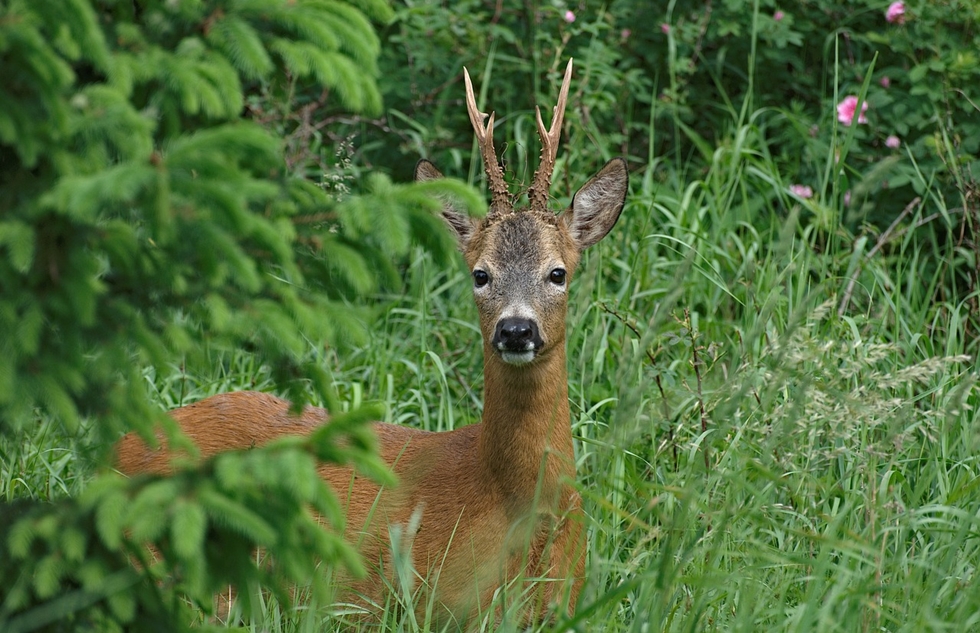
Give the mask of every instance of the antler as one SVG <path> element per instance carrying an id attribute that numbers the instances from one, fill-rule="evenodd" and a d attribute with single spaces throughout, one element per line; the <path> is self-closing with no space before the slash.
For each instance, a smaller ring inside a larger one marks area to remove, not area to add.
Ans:
<path id="1" fill-rule="evenodd" d="M 479 144 L 491 194 L 491 203 L 488 216 L 501 214 L 511 210 L 509 191 L 503 177 L 501 166 L 497 159 L 493 145 L 493 135 L 494 115 L 491 111 L 485 127 L 483 121 L 488 115 L 478 110 L 470 77 L 464 66 L 464 77 L 466 92 L 466 104 L 469 117 Z"/>
<path id="2" fill-rule="evenodd" d="M 553 110 L 553 117 L 550 129 L 546 132 L 539 108 L 536 107 L 538 132 L 542 143 L 541 158 L 531 186 L 528 191 L 528 195 L 531 209 L 543 211 L 547 210 L 552 176 L 555 164 L 572 71 L 572 59 L 569 59 L 566 69 L 557 104 Z"/>

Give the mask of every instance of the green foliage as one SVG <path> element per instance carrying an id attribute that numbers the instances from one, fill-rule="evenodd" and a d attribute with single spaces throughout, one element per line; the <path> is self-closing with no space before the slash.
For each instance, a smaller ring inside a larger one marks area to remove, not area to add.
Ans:
<path id="1" fill-rule="evenodd" d="M 295 584 L 308 585 L 312 595 L 326 600 L 330 593 L 323 574 L 314 573 L 321 561 L 329 561 L 359 574 L 364 573 L 354 549 L 341 538 L 342 520 L 338 502 L 316 471 L 317 460 L 359 463 L 384 481 L 385 469 L 374 454 L 374 439 L 361 422 L 381 412 L 369 407 L 342 417 L 309 439 L 289 438 L 259 451 L 222 454 L 199 469 L 182 471 L 172 477 L 129 479 L 116 475 L 101 475 L 75 500 L 64 500 L 45 506 L 24 500 L 8 505 L 0 518 L 0 534 L 4 535 L 0 581 L 5 589 L 0 615 L 3 631 L 58 630 L 85 631 L 181 631 L 194 616 L 191 603 L 211 610 L 212 596 L 227 590 L 229 584 L 240 588 L 239 601 L 246 612 L 257 612 L 257 587 L 271 588 L 285 602 Z M 343 451 L 337 450 L 338 437 L 352 434 Z M 255 547 L 262 547 L 257 561 Z"/>
<path id="2" fill-rule="evenodd" d="M 533 105 L 550 106 L 567 57 L 577 59 L 570 105 L 580 123 L 566 126 L 555 186 L 567 195 L 575 182 L 565 174 L 589 173 L 612 155 L 627 155 L 635 169 L 669 160 L 672 170 L 644 172 L 661 183 L 690 168 L 701 176 L 719 157 L 718 151 L 740 153 L 740 133 L 752 126 L 766 137 L 764 154 L 777 164 L 782 188 L 796 185 L 810 196 L 800 220 L 817 231 L 883 232 L 917 196 L 921 202 L 926 191 L 953 212 L 913 233 L 922 245 L 935 246 L 934 259 L 952 264 L 929 272 L 944 276 L 943 289 L 965 298 L 979 287 L 973 258 L 961 254 L 977 244 L 978 103 L 978 65 L 972 62 L 979 47 L 975 2 L 906 3 L 902 20 L 887 21 L 887 1 L 778 3 L 773 0 L 674 1 L 663 4 L 625 0 L 608 3 L 502 3 L 467 0 L 449 11 L 436 1 L 410 2 L 396 12 L 381 59 L 383 89 L 391 110 L 387 122 L 394 133 L 360 147 L 365 160 L 409 177 L 407 155 L 422 154 L 475 182 L 480 176 L 460 88 L 461 68 L 467 65 L 481 93 L 480 104 L 497 112 L 501 136 L 512 141 L 498 147 L 512 183 L 529 183 L 537 150 Z M 837 105 L 850 95 L 868 103 L 867 122 L 848 126 L 838 120 Z M 747 214 L 746 221 L 756 223 L 767 219 Z"/>
<path id="3" fill-rule="evenodd" d="M 317 0 L 165 1 L 15 0 L 0 6 L 0 312 L 0 435 L 8 448 L 38 425 L 80 439 L 90 463 L 78 469 L 88 476 L 123 431 L 136 430 L 148 438 L 160 423 L 175 443 L 173 424 L 147 393 L 146 373 L 207 366 L 216 350 L 247 350 L 267 368 L 272 384 L 299 405 L 313 398 L 340 409 L 327 369 L 309 356 L 310 346 L 338 346 L 367 340 L 365 299 L 398 281 L 397 261 L 417 239 L 444 257 L 451 249 L 449 239 L 434 231 L 439 204 L 425 196 L 433 189 L 393 184 L 379 175 L 362 195 L 336 196 L 324 174 L 307 181 L 304 165 L 287 165 L 287 146 L 270 128 L 244 116 L 247 99 L 264 92 L 286 104 L 298 88 L 335 95 L 339 107 L 366 115 L 381 111 L 377 59 L 381 45 L 370 20 L 388 21 L 392 12 L 384 1 L 349 3 Z M 0 628 L 5 630 L 68 629 L 181 630 L 194 616 L 184 603 L 210 608 L 211 594 L 231 582 L 247 597 L 268 586 L 282 593 L 287 584 L 316 584 L 318 561 L 358 567 L 349 549 L 311 518 L 314 510 L 335 527 L 340 512 L 315 470 L 316 459 L 349 462 L 378 479 L 385 472 L 370 456 L 361 413 L 307 444 L 226 456 L 172 480 L 125 482 L 111 475 L 99 476 L 74 500 L 19 502 L 2 511 Z M 28 494 L 57 498 L 67 491 L 15 481 L 18 449 L 4 455 L 5 499 Z M 449 182 L 441 189 L 472 207 L 481 205 L 467 188 Z M 261 545 L 270 561 L 257 566 L 252 552 Z M 326 445 L 349 433 L 344 452 Z M 144 546 L 152 544 L 161 558 L 151 565 Z"/>
<path id="4" fill-rule="evenodd" d="M 935 312 L 921 293 L 869 281 L 861 284 L 866 314 L 839 317 L 838 281 L 816 272 L 850 256 L 849 249 L 808 240 L 793 213 L 779 232 L 759 232 L 740 217 L 742 207 L 759 197 L 754 180 L 742 183 L 719 162 L 702 182 L 692 178 L 686 189 L 641 190 L 624 213 L 627 234 L 601 258 L 613 275 L 597 279 L 593 298 L 580 304 L 579 322 L 589 323 L 570 337 L 569 346 L 583 350 L 572 379 L 588 473 L 583 486 L 601 519 L 594 533 L 591 594 L 580 624 L 615 622 L 599 630 L 630 630 L 641 622 L 660 631 L 713 630 L 831 631 L 848 621 L 857 630 L 933 631 L 974 627 L 978 595 L 953 589 L 945 579 L 973 577 L 980 551 L 972 535 L 976 494 L 976 374 L 971 361 L 946 339 L 958 325 L 952 305 Z M 906 242 L 902 258 L 872 257 L 862 275 L 897 278 L 903 268 L 925 265 L 917 248 Z M 779 176 L 771 160 L 747 159 L 758 175 Z M 758 157 L 760 139 L 750 129 L 743 134 L 749 155 Z M 924 314 L 932 314 L 936 330 L 918 327 Z"/>
<path id="5" fill-rule="evenodd" d="M 590 541 L 588 580 L 573 621 L 542 624 L 538 630 L 635 631 L 950 631 L 979 627 L 977 317 L 976 12 L 969 2 L 907 3 L 904 23 L 885 21 L 886 2 L 719 2 L 507 3 L 467 0 L 450 5 L 422 0 L 396 6 L 358 4 L 363 15 L 387 24 L 376 39 L 342 3 L 192 3 L 12 3 L 0 21 L 1 99 L 0 331 L 14 333 L 0 340 L 0 484 L 5 498 L 78 496 L 78 503 L 5 505 L 0 527 L 1 627 L 139 629 L 139 622 L 177 630 L 207 611 L 211 593 L 228 579 L 241 589 L 228 623 L 263 630 L 351 630 L 342 607 L 324 608 L 325 590 L 310 561 L 352 561 L 342 543 L 293 510 L 302 502 L 334 521 L 333 503 L 309 469 L 313 459 L 350 459 L 372 477 L 384 476 L 367 454 L 363 409 L 311 438 L 216 460 L 170 480 L 84 479 L 102 437 L 219 390 L 286 388 L 354 411 L 364 399 L 382 399 L 385 420 L 442 432 L 480 417 L 482 362 L 465 270 L 449 264 L 432 194 L 453 195 L 479 207 L 459 183 L 402 186 L 420 153 L 475 183 L 481 172 L 461 94 L 461 67 L 470 68 L 484 108 L 498 112 L 498 148 L 515 191 L 531 178 L 537 146 L 533 105 L 548 113 L 567 56 L 577 63 L 553 193 L 565 202 L 606 157 L 627 155 L 634 190 L 616 230 L 586 256 L 572 292 L 569 320 L 570 396 Z M 384 612 L 381 630 L 416 629 L 407 594 Z M 868 123 L 846 126 L 835 108 L 849 94 L 869 103 Z M 292 610 L 284 589 L 310 585 L 308 606 Z M 365 310 L 361 298 L 380 291 L 392 298 L 385 310 Z M 386 100 L 385 118 L 372 109 L 371 77 Z M 351 432 L 354 455 L 337 449 L 336 434 Z M 483 630 L 525 630 L 507 617 Z M 256 543 L 266 547 L 261 566 L 249 554 Z M 375 317 L 367 339 L 361 316 Z"/>
<path id="6" fill-rule="evenodd" d="M 980 268 L 977 264 L 978 190 L 977 65 L 969 63 L 979 46 L 973 2 L 906 3 L 903 18 L 888 22 L 886 2 L 778 4 L 769 0 L 734 0 L 709 4 L 679 0 L 663 4 L 622 0 L 611 3 L 499 3 L 471 0 L 448 12 L 438 2 L 412 2 L 399 9 L 387 32 L 388 45 L 381 56 L 382 85 L 391 108 L 388 123 L 395 133 L 360 147 L 364 160 L 405 173 L 404 153 L 422 153 L 473 182 L 480 178 L 479 163 L 461 96 L 461 67 L 467 66 L 479 91 L 478 104 L 497 113 L 501 157 L 516 192 L 530 180 L 538 147 L 532 106 L 552 104 L 566 58 L 576 59 L 566 127 L 553 190 L 564 202 L 585 175 L 613 155 L 626 155 L 648 190 L 686 188 L 685 195 L 726 196 L 741 203 L 729 207 L 741 227 L 775 235 L 796 206 L 807 238 L 818 248 L 854 247 L 848 254 L 823 260 L 813 274 L 847 280 L 841 295 L 851 297 L 868 257 L 880 251 L 895 259 L 912 250 L 933 263 L 917 271 L 928 283 L 911 292 L 932 292 L 940 307 L 965 302 L 970 331 L 978 331 Z M 867 123 L 839 121 L 837 106 L 848 96 L 868 103 Z M 888 286 L 905 281 L 886 275 L 875 280 Z M 845 308 L 863 309 L 847 299 Z"/>
<path id="7" fill-rule="evenodd" d="M 659 79 L 652 116 L 675 129 L 658 137 L 657 153 L 674 154 L 680 160 L 703 139 L 716 140 L 719 132 L 744 123 L 746 114 L 757 109 L 772 109 L 765 117 L 771 126 L 772 150 L 784 174 L 812 187 L 824 197 L 845 193 L 826 190 L 824 157 L 841 142 L 836 107 L 847 95 L 862 95 L 868 104 L 867 123 L 858 124 L 846 169 L 845 187 L 854 187 L 853 205 L 846 219 L 852 228 L 865 219 L 884 229 L 913 195 L 923 191 L 918 174 L 935 174 L 945 186 L 943 195 L 955 197 L 976 170 L 980 153 L 976 86 L 980 66 L 972 62 L 980 45 L 975 2 L 905 3 L 904 14 L 890 23 L 886 17 L 888 2 L 870 1 L 781 4 L 772 0 L 729 0 L 704 11 L 703 3 L 680 0 L 661 6 L 622 0 L 609 8 L 619 24 L 629 28 L 628 21 L 658 25 L 662 28 L 630 29 L 624 61 Z M 703 94 L 719 97 L 713 107 L 702 103 Z M 951 135 L 951 143 L 943 143 L 942 136 Z"/>
<path id="8" fill-rule="evenodd" d="M 618 3 L 610 5 L 466 2 L 451 12 L 435 2 L 411 2 L 399 10 L 381 61 L 394 136 L 361 145 L 361 155 L 398 173 L 405 153 L 421 152 L 476 181 L 480 175 L 457 79 L 464 64 L 474 77 L 480 105 L 498 111 L 500 150 L 512 182 L 528 181 L 537 147 L 532 105 L 553 103 L 557 72 L 568 55 L 576 57 L 576 70 L 555 193 L 565 201 L 607 153 L 623 152 L 632 158 L 634 191 L 617 229 L 587 259 L 572 294 L 569 341 L 573 418 L 590 527 L 589 579 L 575 619 L 542 630 L 785 631 L 881 630 L 928 631 L 976 628 L 980 594 L 971 590 L 980 554 L 976 541 L 976 352 L 975 198 L 967 165 L 977 154 L 959 140 L 973 123 L 967 100 L 951 105 L 914 99 L 896 54 L 921 57 L 936 48 L 969 51 L 974 23 L 965 4 L 909 7 L 904 26 L 885 22 L 886 3 L 817 4 L 715 3 Z M 429 258 L 420 257 L 409 280 L 410 295 L 382 322 L 384 340 L 340 364 L 369 393 L 387 393 L 390 418 L 439 431 L 479 417 L 480 358 L 473 350 L 472 307 L 464 304 L 463 274 L 433 272 Z M 837 120 L 836 105 L 849 94 L 869 101 L 868 124 L 846 126 Z M 894 126 L 912 121 L 883 102 L 884 95 L 927 113 L 907 132 Z M 975 85 L 923 80 L 945 102 Z M 869 46 L 862 36 L 885 33 L 895 50 Z M 392 608 L 385 623 L 390 631 L 412 623 Z M 897 152 L 883 143 L 892 133 L 902 136 Z M 811 186 L 810 198 L 790 186 Z M 508 621 L 490 630 L 517 629 Z"/>
<path id="9" fill-rule="evenodd" d="M 288 74 L 300 80 L 307 77 L 340 94 L 346 107 L 377 111 L 377 37 L 360 11 L 338 3 L 236 3 L 224 8 L 195 3 L 150 3 L 134 14 L 127 3 L 109 3 L 97 9 L 79 1 L 66 10 L 17 2 L 5 8 L 4 69 L 10 76 L 0 127 L 8 159 L 3 170 L 5 216 L 0 224 L 3 289 L 0 328 L 15 335 L 5 339 L 0 364 L 0 424 L 18 426 L 39 406 L 71 426 L 82 416 L 99 415 L 97 430 L 112 438 L 120 429 L 146 428 L 156 417 L 140 392 L 140 366 L 150 363 L 160 368 L 175 357 L 194 362 L 201 346 L 197 332 L 205 331 L 212 343 L 235 348 L 246 341 L 267 361 L 292 398 L 304 399 L 303 385 L 311 380 L 322 397 L 329 397 L 326 376 L 301 359 L 309 339 L 336 341 L 365 336 L 348 306 L 335 300 L 365 295 L 396 276 L 390 255 L 405 253 L 414 230 L 431 235 L 430 205 L 420 209 L 418 193 L 377 182 L 370 197 L 338 203 L 321 188 L 293 177 L 284 169 L 281 144 L 265 129 L 239 119 L 243 104 L 242 80 Z M 332 77 L 317 74 L 274 52 L 282 42 L 311 47 L 333 60 L 308 58 L 310 68 L 324 64 L 352 71 Z M 384 202 L 390 222 L 379 222 L 363 210 Z M 368 6 L 374 18 L 389 17 L 383 3 Z"/>

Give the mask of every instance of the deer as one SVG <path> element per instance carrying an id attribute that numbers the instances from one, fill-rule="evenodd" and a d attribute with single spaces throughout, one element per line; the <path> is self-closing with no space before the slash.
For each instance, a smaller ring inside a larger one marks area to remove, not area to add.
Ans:
<path id="1" fill-rule="evenodd" d="M 340 498 L 346 521 L 345 533 L 373 572 L 363 579 L 345 578 L 342 599 L 366 607 L 384 604 L 384 592 L 393 584 L 391 528 L 396 525 L 410 546 L 411 561 L 424 583 L 416 608 L 420 618 L 431 600 L 435 622 L 460 626 L 501 609 L 495 596 L 517 582 L 522 601 L 515 609 L 525 625 L 573 614 L 584 579 L 587 543 L 582 501 L 575 487 L 576 466 L 571 425 L 566 361 L 566 319 L 569 287 L 583 251 L 606 237 L 620 216 L 629 186 L 626 160 L 613 158 L 575 193 L 568 208 L 557 214 L 549 208 L 549 195 L 573 70 L 569 59 L 548 130 L 537 107 L 536 122 L 542 147 L 539 165 L 527 190 L 527 205 L 515 206 L 493 145 L 494 115 L 478 111 L 469 72 L 464 68 L 466 108 L 479 146 L 491 200 L 484 219 L 473 219 L 449 200 L 442 200 L 442 217 L 456 240 L 470 273 L 483 344 L 484 402 L 481 422 L 440 433 L 380 422 L 373 423 L 379 453 L 399 482 L 385 488 L 345 466 L 323 463 L 318 472 Z M 290 403 L 265 393 L 243 391 L 217 395 L 168 412 L 204 459 L 222 451 L 253 447 L 285 435 L 304 435 L 330 420 L 326 410 L 308 405 L 300 414 L 290 414 Z M 153 448 L 132 432 L 117 443 L 116 466 L 123 474 L 168 473 L 175 455 L 165 448 Z M 430 161 L 418 161 L 414 179 L 427 182 L 444 176 Z"/>

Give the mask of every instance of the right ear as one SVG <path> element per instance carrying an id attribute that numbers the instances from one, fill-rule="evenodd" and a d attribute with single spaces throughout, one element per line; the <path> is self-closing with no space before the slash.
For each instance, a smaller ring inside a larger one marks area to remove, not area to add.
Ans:
<path id="1" fill-rule="evenodd" d="M 624 205 L 628 189 L 628 170 L 626 161 L 621 158 L 615 158 L 610 161 L 574 195 L 571 205 L 561 216 L 581 251 L 597 243 L 610 231 L 617 221 Z"/>
<path id="2" fill-rule="evenodd" d="M 476 222 L 466 214 L 458 210 L 451 200 L 443 197 L 441 200 L 443 204 L 442 217 L 453 233 L 461 250 L 465 250 L 467 244 L 475 232 Z M 425 159 L 419 159 L 415 169 L 415 182 L 424 182 L 444 178 L 443 174 L 429 161 Z"/>

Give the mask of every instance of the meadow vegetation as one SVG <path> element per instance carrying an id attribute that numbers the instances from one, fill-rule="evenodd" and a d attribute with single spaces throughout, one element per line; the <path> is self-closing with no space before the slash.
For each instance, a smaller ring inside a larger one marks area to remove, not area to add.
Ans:
<path id="1" fill-rule="evenodd" d="M 547 631 L 980 631 L 980 434 L 976 358 L 980 350 L 980 92 L 980 11 L 972 2 L 709 2 L 513 3 L 416 0 L 368 10 L 380 48 L 353 57 L 379 89 L 341 90 L 285 52 L 263 72 L 249 72 L 230 24 L 223 49 L 237 72 L 253 149 L 276 139 L 268 164 L 243 168 L 266 187 L 243 206 L 275 229 L 237 233 L 232 220 L 218 233 L 226 250 L 260 261 L 252 275 L 305 281 L 294 293 L 257 281 L 244 289 L 228 284 L 229 270 L 210 273 L 204 290 L 139 295 L 143 338 L 110 354 L 78 342 L 75 371 L 94 363 L 117 402 L 146 401 L 145 410 L 164 410 L 220 392 L 251 388 L 301 396 L 349 414 L 338 427 L 369 445 L 359 424 L 368 417 L 440 431 L 480 420 L 483 364 L 469 275 L 437 230 L 428 190 L 404 186 L 419 155 L 480 190 L 482 172 L 462 101 L 461 66 L 473 74 L 484 109 L 498 111 L 498 146 L 511 183 L 529 183 L 537 152 L 533 105 L 553 103 L 564 61 L 572 55 L 576 67 L 552 194 L 562 206 L 603 161 L 622 154 L 631 164 L 631 191 L 620 221 L 602 244 L 587 253 L 571 287 L 568 348 L 572 422 L 589 535 L 587 581 L 573 618 L 539 627 Z M 11 404 L 24 377 L 9 378 L 0 362 L 0 539 L 0 624 L 11 630 L 138 630 L 168 612 L 172 626 L 230 626 L 256 631 L 344 630 L 344 610 L 329 606 L 329 568 L 351 554 L 342 544 L 323 540 L 295 509 L 309 503 L 331 512 L 331 501 L 306 481 L 314 458 L 341 459 L 330 435 L 204 465 L 173 484 L 127 482 L 106 473 L 108 442 L 123 429 L 142 425 L 97 406 L 59 406 L 89 391 L 32 389 L 30 405 Z M 127 543 L 152 542 L 173 555 L 154 576 L 114 572 L 135 550 L 111 546 L 113 530 Z M 1 290 L 18 271 L 38 272 L 16 247 L 13 223 L 0 216 Z M 53 194 L 37 205 L 66 222 L 105 222 L 94 192 L 90 207 Z M 116 190 L 113 221 L 152 232 L 151 201 Z M 214 587 L 241 577 L 246 588 L 227 623 L 202 616 Z M 167 134 L 151 131 L 140 160 L 203 122 L 176 99 Z M 396 595 L 379 630 L 429 630 Z M 245 569 L 249 553 L 257 542 L 284 562 Z M 152 80 L 125 98 L 162 108 Z M 120 265 L 111 252 L 90 268 L 95 280 Z M 0 324 L 32 314 L 0 300 Z M 177 198 L 185 208 L 208 208 L 210 192 Z M 296 192 L 296 179 L 317 185 L 314 193 L 275 194 L 270 187 Z M 255 313 L 284 296 L 295 311 Z M 306 326 L 348 310 L 341 327 Z M 7 155 L 16 145 L 0 118 L 0 144 Z M 293 558 L 311 548 L 324 564 L 316 567 Z M 56 531 L 70 519 L 84 526 L 71 538 Z M 58 186 L 63 174 L 33 181 L 39 189 Z M 291 605 L 287 584 L 310 585 Z M 93 298 L 117 297 L 110 278 Z M 167 3 L 146 3 L 178 24 Z M 106 169 L 127 159 L 121 150 L 105 158 Z M 471 189 L 450 182 L 452 195 L 474 197 Z M 276 550 L 276 529 L 295 534 Z M 366 468 L 377 467 L 366 450 L 355 457 Z M 114 375 L 103 362 L 132 362 Z M 484 630 L 517 630 L 507 619 Z M 262 519 L 235 514 L 242 503 Z M 189 8 L 180 20 L 207 19 Z"/>

